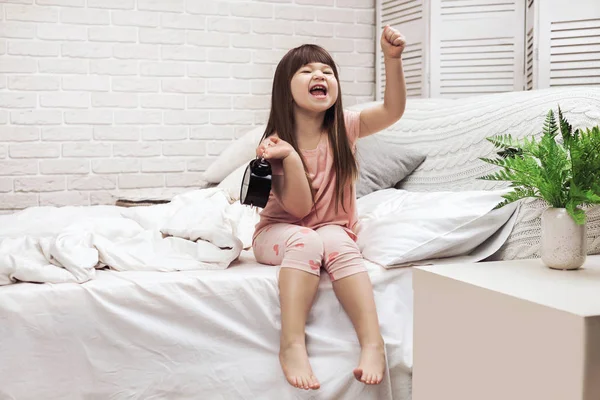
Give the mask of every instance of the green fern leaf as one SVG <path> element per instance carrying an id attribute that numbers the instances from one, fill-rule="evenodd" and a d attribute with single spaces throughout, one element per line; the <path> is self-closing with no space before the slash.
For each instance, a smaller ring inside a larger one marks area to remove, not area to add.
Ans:
<path id="1" fill-rule="evenodd" d="M 565 144 L 568 146 L 568 143 L 571 141 L 572 137 L 572 126 L 564 117 L 561 109 L 559 105 L 558 108 L 559 122 L 561 135 Z"/>
<path id="2" fill-rule="evenodd" d="M 553 138 L 557 135 L 558 131 L 558 126 L 557 126 L 553 110 L 549 110 L 546 117 L 543 128 L 543 134 L 546 135 L 550 136 Z"/>
<path id="3" fill-rule="evenodd" d="M 515 188 L 514 190 L 506 194 L 502 195 L 505 200 L 496 205 L 494 209 L 500 208 L 508 204 L 521 200 L 525 198 L 539 198 L 534 189 L 532 188 Z"/>
<path id="4" fill-rule="evenodd" d="M 579 204 L 600 204 L 600 193 L 596 190 L 600 189 L 595 187 L 586 190 L 582 190 L 576 183 L 572 182 L 570 188 L 570 198 L 575 201 Z"/>
<path id="5" fill-rule="evenodd" d="M 581 209 L 576 207 L 578 206 L 577 205 L 575 201 L 569 201 L 566 206 L 567 211 L 570 216 L 572 217 L 576 224 L 581 225 L 583 225 L 586 221 L 586 216 L 585 212 Z"/>
<path id="6" fill-rule="evenodd" d="M 510 134 L 504 134 L 502 135 L 496 135 L 491 137 L 485 138 L 490 142 L 497 148 L 503 148 L 501 149 L 510 148 L 514 148 L 519 149 L 519 144 L 517 140 L 513 138 Z"/>

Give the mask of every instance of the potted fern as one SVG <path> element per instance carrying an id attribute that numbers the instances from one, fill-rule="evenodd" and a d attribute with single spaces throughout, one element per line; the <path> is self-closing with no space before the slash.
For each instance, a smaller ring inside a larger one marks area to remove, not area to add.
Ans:
<path id="1" fill-rule="evenodd" d="M 501 167 L 499 171 L 479 178 L 485 180 L 511 182 L 512 191 L 503 196 L 504 200 L 496 208 L 526 198 L 536 198 L 544 200 L 549 206 L 542 214 L 541 258 L 548 267 L 556 269 L 578 269 L 585 262 L 587 251 L 586 228 L 586 215 L 582 206 L 600 204 L 600 130 L 598 126 L 583 130 L 573 128 L 563 115 L 559 106 L 557 123 L 553 110 L 548 111 L 543 127 L 543 133 L 539 141 L 532 137 L 518 140 L 507 134 L 486 138 L 499 150 L 497 158 L 481 158 L 482 161 Z"/>

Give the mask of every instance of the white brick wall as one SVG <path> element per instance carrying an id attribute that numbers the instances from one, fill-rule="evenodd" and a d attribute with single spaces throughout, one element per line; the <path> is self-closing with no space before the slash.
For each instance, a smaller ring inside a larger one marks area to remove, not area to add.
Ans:
<path id="1" fill-rule="evenodd" d="M 375 13 L 373 0 L 0 0 L 0 213 L 37 205 L 68 205 L 113 204 L 116 197 L 168 197 L 201 184 L 201 173 L 233 140 L 268 118 L 272 77 L 277 63 L 287 50 L 302 43 L 319 43 L 330 51 L 340 66 L 345 105 L 372 100 L 374 96 Z"/>

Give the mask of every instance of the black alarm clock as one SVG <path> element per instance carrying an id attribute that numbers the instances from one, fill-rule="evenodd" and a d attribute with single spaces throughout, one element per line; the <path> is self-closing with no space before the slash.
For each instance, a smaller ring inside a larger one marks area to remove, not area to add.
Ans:
<path id="1" fill-rule="evenodd" d="M 246 169 L 242 181 L 240 192 L 240 202 L 245 205 L 254 206 L 264 208 L 268 201 L 271 189 L 272 177 L 272 171 L 270 163 L 263 158 L 251 160 Z"/>

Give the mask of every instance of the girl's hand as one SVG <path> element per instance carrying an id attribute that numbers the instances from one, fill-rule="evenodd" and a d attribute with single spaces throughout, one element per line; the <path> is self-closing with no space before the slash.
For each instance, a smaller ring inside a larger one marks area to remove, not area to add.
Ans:
<path id="1" fill-rule="evenodd" d="M 404 36 L 397 30 L 387 25 L 386 25 L 382 33 L 380 42 L 381 42 L 382 51 L 385 58 L 394 58 L 399 59 L 401 55 L 405 48 L 406 44 Z"/>
<path id="2" fill-rule="evenodd" d="M 294 148 L 287 142 L 283 140 L 276 136 L 270 136 L 264 140 L 256 149 L 256 155 L 259 157 L 263 157 L 266 159 L 280 159 L 282 160 L 286 158 L 291 154 L 295 152 Z"/>

